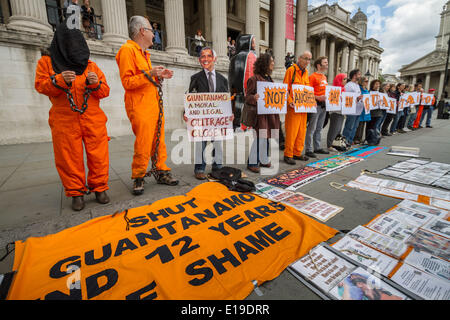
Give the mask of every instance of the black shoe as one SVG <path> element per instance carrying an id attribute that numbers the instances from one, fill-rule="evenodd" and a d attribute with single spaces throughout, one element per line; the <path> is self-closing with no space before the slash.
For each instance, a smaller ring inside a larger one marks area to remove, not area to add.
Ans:
<path id="1" fill-rule="evenodd" d="M 419 125 L 417 129 L 420 129 L 424 127 Z"/>
<path id="2" fill-rule="evenodd" d="M 388 132 L 384 132 L 383 134 L 382 132 L 382 136 L 391 136 L 393 135 Z"/>
<path id="3" fill-rule="evenodd" d="M 84 201 L 84 197 L 82 196 L 76 196 L 72 197 L 72 209 L 75 211 L 80 211 L 84 209 L 85 205 Z"/>
<path id="4" fill-rule="evenodd" d="M 315 150 L 314 153 L 319 154 L 329 154 L 331 153 L 323 149 L 317 149 L 319 150 Z"/>
<path id="5" fill-rule="evenodd" d="M 283 143 L 279 145 L 279 150 L 283 151 L 285 148 L 285 144 Z"/>
<path id="6" fill-rule="evenodd" d="M 98 203 L 102 204 L 106 204 L 110 202 L 110 199 L 106 193 L 106 191 L 102 191 L 104 192 L 95 192 L 96 199 Z"/>
<path id="7" fill-rule="evenodd" d="M 287 164 L 292 165 L 296 165 L 296 163 L 293 158 L 284 156 L 284 160 Z"/>
<path id="8" fill-rule="evenodd" d="M 304 161 L 308 161 L 309 159 L 309 157 L 305 155 L 300 155 L 302 156 L 294 156 L 294 159 L 297 160 Z"/>
<path id="9" fill-rule="evenodd" d="M 305 152 L 305 155 L 311 158 L 317 158 L 316 154 L 312 152 Z"/>
<path id="10" fill-rule="evenodd" d="M 144 182 L 145 184 L 144 178 L 138 178 L 134 180 L 133 193 L 133 194 L 138 196 L 143 194 L 144 192 Z"/>
<path id="11" fill-rule="evenodd" d="M 430 125 L 427 125 L 426 128 L 434 128 Z"/>
<path id="12" fill-rule="evenodd" d="M 398 129 L 398 131 L 397 132 L 401 134 L 408 133 L 402 129 Z"/>

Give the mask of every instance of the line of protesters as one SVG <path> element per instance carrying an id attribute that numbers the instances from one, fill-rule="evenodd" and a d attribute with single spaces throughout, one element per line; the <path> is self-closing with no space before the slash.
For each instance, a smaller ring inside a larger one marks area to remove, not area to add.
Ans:
<path id="1" fill-rule="evenodd" d="M 49 97 L 52 104 L 49 115 L 56 166 L 67 196 L 72 198 L 72 210 L 79 211 L 85 207 L 84 195 L 94 192 L 98 203 L 105 204 L 110 202 L 108 195 L 109 165 L 108 136 L 106 126 L 107 118 L 100 106 L 100 100 L 109 96 L 110 89 L 102 71 L 90 58 L 89 48 L 80 30 L 60 24 L 56 30 L 50 47 L 47 52 L 43 52 L 36 69 L 35 90 Z M 132 16 L 129 22 L 129 39 L 118 51 L 116 59 L 122 84 L 125 90 L 124 104 L 135 137 L 134 152 L 131 166 L 134 196 L 144 193 L 144 178 L 153 175 L 158 183 L 174 186 L 180 182 L 172 177 L 170 168 L 166 165 L 167 153 L 165 142 L 164 117 L 162 98 L 162 81 L 173 78 L 173 71 L 161 66 L 152 66 L 148 49 L 153 46 L 154 35 L 152 26 L 146 17 Z M 324 108 L 326 81 L 325 74 L 328 68 L 327 57 L 320 57 L 314 64 L 316 72 L 309 76 L 307 68 L 312 58 L 311 53 L 307 51 L 298 57 L 298 61 L 286 70 L 284 81 L 289 87 L 288 106 L 285 123 L 284 162 L 295 166 L 295 160 L 306 161 L 317 153 L 328 154 L 341 132 L 345 116 L 336 112 L 328 114 Z M 408 109 L 393 116 L 385 115 L 380 109 L 365 115 L 347 116 L 341 140 L 347 145 L 357 141 L 363 142 L 361 124 L 367 122 L 367 133 L 374 129 L 386 133 L 391 122 L 389 130 L 403 132 L 404 126 L 419 127 L 423 113 L 428 113 L 427 127 L 431 118 L 431 111 L 422 112 L 423 106 L 413 115 Z M 247 168 L 258 174 L 261 166 L 270 168 L 269 143 L 273 131 L 282 129 L 279 114 L 259 115 L 255 112 L 246 114 L 252 117 L 255 139 L 250 151 Z M 229 92 L 228 80 L 215 70 L 216 55 L 213 49 L 207 47 L 201 49 L 199 60 L 202 70 L 191 77 L 189 92 Z M 275 61 L 270 53 L 265 53 L 255 60 L 253 74 L 248 80 L 245 96 L 245 105 L 256 107 L 259 96 L 256 89 L 258 81 L 274 82 L 271 77 Z M 318 110 L 317 114 L 295 113 L 292 92 L 292 84 L 310 85 L 314 87 Z M 368 90 L 365 79 L 358 83 L 362 75 L 357 69 L 348 74 L 339 74 L 332 83 L 348 91 L 363 93 Z M 196 143 L 194 176 L 200 180 L 206 179 L 204 154 L 207 142 Z M 219 170 L 223 164 L 221 144 L 215 142 L 213 170 Z M 327 118 L 330 125 L 327 140 L 327 150 L 320 147 L 321 131 Z M 390 94 L 396 97 L 401 95 L 405 85 L 399 85 Z M 370 90 L 375 91 L 379 89 L 379 81 L 375 80 L 370 84 Z M 86 179 L 84 160 L 84 150 L 87 158 L 88 174 Z M 148 171 L 150 159 L 153 167 Z M 387 86 L 383 86 L 381 90 L 388 91 Z M 419 85 L 416 90 L 422 91 Z"/>

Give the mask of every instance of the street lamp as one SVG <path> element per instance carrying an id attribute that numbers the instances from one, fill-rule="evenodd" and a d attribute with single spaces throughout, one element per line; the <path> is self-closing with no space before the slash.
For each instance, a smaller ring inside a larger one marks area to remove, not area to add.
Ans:
<path id="1" fill-rule="evenodd" d="M 368 71 L 370 70 L 368 70 L 365 75 L 365 78 L 366 76 L 369 81 L 371 76 L 372 76 L 370 72 Z"/>

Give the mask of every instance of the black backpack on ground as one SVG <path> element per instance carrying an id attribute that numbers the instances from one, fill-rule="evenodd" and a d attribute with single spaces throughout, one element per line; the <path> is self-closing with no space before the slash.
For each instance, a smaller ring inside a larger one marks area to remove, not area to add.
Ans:
<path id="1" fill-rule="evenodd" d="M 210 175 L 212 178 L 217 179 L 221 183 L 228 187 L 230 191 L 245 192 L 251 192 L 256 190 L 254 183 L 251 181 L 242 179 L 242 171 L 238 169 L 230 167 L 222 167 L 221 169 L 212 171 Z"/>

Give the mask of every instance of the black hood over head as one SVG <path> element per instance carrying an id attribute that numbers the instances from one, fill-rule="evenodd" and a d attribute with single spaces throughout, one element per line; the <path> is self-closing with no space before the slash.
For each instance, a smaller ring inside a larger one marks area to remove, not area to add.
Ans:
<path id="1" fill-rule="evenodd" d="M 86 41 L 83 36 L 80 30 L 76 29 L 69 29 L 65 23 L 61 23 L 56 30 L 50 48 L 50 55 L 53 69 L 56 73 L 60 73 L 64 71 L 73 71 L 78 75 L 83 74 L 87 67 L 90 54 L 90 51 Z"/>
<path id="2" fill-rule="evenodd" d="M 238 53 L 242 51 L 250 51 L 251 49 L 251 44 L 252 40 L 254 37 L 254 35 L 250 34 L 243 34 L 238 37 L 236 41 L 236 53 Z"/>

